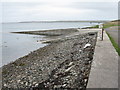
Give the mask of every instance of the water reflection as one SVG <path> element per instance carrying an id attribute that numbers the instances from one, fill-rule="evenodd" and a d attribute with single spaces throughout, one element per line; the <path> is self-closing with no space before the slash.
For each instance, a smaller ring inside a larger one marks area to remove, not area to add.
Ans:
<path id="1" fill-rule="evenodd" d="M 39 41 L 45 36 L 36 35 L 20 34 L 7 33 L 3 33 L 2 40 L 2 47 L 1 46 L 0 48 L 2 48 L 2 61 L 2 65 L 4 65 L 10 62 L 15 60 L 20 57 L 25 55 L 32 51 L 44 46 L 46 45 L 44 44 L 43 44 Z"/>

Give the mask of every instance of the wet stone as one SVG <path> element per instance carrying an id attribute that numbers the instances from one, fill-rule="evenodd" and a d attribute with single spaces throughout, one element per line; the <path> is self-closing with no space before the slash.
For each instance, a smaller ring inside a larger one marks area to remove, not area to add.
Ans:
<path id="1" fill-rule="evenodd" d="M 44 89 L 48 88 L 52 90 L 56 88 L 68 88 L 72 89 L 73 88 L 77 88 L 77 90 L 82 90 L 86 88 L 87 83 L 90 71 L 92 61 L 93 57 L 94 51 L 97 35 L 97 33 L 87 33 L 85 34 L 84 34 L 69 36 L 63 38 L 63 37 L 64 36 L 58 37 L 63 39 L 61 40 L 60 40 L 54 43 L 55 42 L 52 42 L 48 45 L 44 47 L 32 52 L 25 56 L 16 60 L 16 61 L 2 67 L 2 68 L 4 72 L 2 73 L 3 81 L 3 85 L 2 83 L 3 89 L 6 88 L 36 88 L 46 90 Z"/>

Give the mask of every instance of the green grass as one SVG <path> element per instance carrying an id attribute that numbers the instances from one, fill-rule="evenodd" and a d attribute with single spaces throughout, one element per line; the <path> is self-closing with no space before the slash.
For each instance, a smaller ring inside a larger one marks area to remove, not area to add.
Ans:
<path id="1" fill-rule="evenodd" d="M 114 26 L 120 26 L 120 25 L 108 24 L 104 24 L 103 27 L 104 29 L 107 28 Z M 94 25 L 96 26 L 89 27 L 92 28 L 99 28 L 99 25 Z"/>
<path id="2" fill-rule="evenodd" d="M 103 28 L 106 29 L 104 28 L 108 28 L 114 26 L 120 26 L 120 25 L 108 24 L 104 24 Z"/>
<path id="3" fill-rule="evenodd" d="M 112 44 L 118 53 L 119 57 L 120 55 L 120 47 L 118 45 L 110 35 L 108 32 L 107 34 L 110 39 Z M 114 26 L 120 26 L 118 22 L 110 22 L 103 24 L 103 27 L 104 29 L 107 28 Z M 99 28 L 99 25 L 94 25 L 96 26 L 90 27 L 93 28 Z"/>
<path id="4" fill-rule="evenodd" d="M 88 27 L 91 28 L 99 28 L 99 25 L 94 25 L 96 26 Z"/>
<path id="5" fill-rule="evenodd" d="M 96 25 L 91 28 L 99 28 L 99 25 Z"/>
<path id="6" fill-rule="evenodd" d="M 119 57 L 120 55 L 120 49 L 118 45 L 110 35 L 108 32 L 107 34 L 110 39 L 112 43 L 112 44 L 118 53 Z"/>
<path id="7" fill-rule="evenodd" d="M 104 23 L 103 26 L 104 29 L 107 28 L 114 26 L 120 26 L 119 23 L 115 22 L 107 22 L 109 23 Z M 91 28 L 99 28 L 99 25 L 94 25 L 96 26 L 88 27 Z"/>

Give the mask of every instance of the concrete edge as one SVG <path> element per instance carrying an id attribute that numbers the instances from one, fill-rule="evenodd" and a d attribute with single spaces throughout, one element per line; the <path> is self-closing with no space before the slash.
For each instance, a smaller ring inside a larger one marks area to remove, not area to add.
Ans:
<path id="1" fill-rule="evenodd" d="M 90 73 L 87 86 L 87 90 L 89 88 L 118 88 L 118 54 L 112 44 L 111 41 L 110 41 L 108 36 L 104 30 L 104 40 L 102 41 L 100 40 L 101 34 L 101 30 L 98 30 L 98 35 L 96 44 L 95 48 L 94 57 L 93 55 L 93 60 Z"/>

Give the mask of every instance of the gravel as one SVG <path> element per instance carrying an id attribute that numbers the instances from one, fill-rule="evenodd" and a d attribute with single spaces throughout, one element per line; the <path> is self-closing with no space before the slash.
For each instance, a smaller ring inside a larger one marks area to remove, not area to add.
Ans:
<path id="1" fill-rule="evenodd" d="M 4 90 L 9 89 L 7 88 L 16 89 L 28 89 L 32 90 L 47 89 L 71 89 L 75 88 L 79 90 L 81 90 L 85 89 L 88 81 L 90 70 L 94 52 L 96 42 L 97 34 L 96 32 L 92 32 L 94 33 L 89 33 L 76 35 L 69 37 L 69 39 L 64 38 L 64 40 L 62 37 L 62 40 L 58 40 L 57 42 L 50 42 L 49 45 L 32 52 L 25 56 L 20 58 L 15 61 L 3 66 L 2 69 L 2 86 Z"/>

